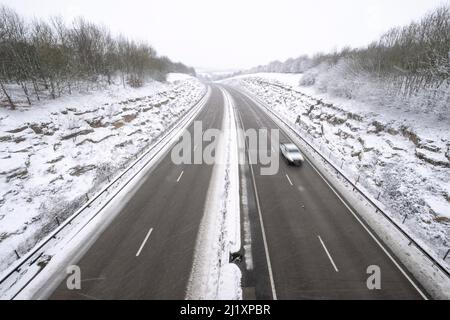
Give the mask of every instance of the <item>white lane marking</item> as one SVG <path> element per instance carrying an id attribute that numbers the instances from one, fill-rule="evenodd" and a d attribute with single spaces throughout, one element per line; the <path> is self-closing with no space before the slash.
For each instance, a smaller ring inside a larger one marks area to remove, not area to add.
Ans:
<path id="1" fill-rule="evenodd" d="M 243 213 L 244 220 L 243 224 L 244 228 L 244 252 L 245 262 L 247 270 L 253 270 L 252 242 L 251 233 L 251 224 L 249 214 L 248 200 L 247 187 L 246 171 L 242 165 L 241 170 L 242 173 L 240 182 L 241 184 L 241 201 Z"/>
<path id="2" fill-rule="evenodd" d="M 198 145 L 195 145 L 193 151 L 197 151 L 196 150 L 198 147 Z"/>
<path id="3" fill-rule="evenodd" d="M 244 234 L 244 254 L 246 269 L 250 271 L 253 270 L 252 240 L 251 223 L 249 213 L 249 208 L 247 186 L 247 172 L 248 168 L 245 164 L 240 164 L 239 172 L 240 178 L 241 202 L 244 220 L 243 224 Z M 245 139 L 244 134 L 242 130 L 238 130 L 238 146 L 239 150 L 245 150 Z M 237 108 L 234 104 L 235 114 L 235 120 L 238 127 L 238 117 Z"/>
<path id="4" fill-rule="evenodd" d="M 150 228 L 145 238 L 136 254 L 136 256 L 137 258 L 140 254 L 147 241 L 153 230 L 153 228 Z"/>
<path id="5" fill-rule="evenodd" d="M 339 272 L 338 267 L 337 269 L 336 265 L 323 241 L 319 235 L 318 234 L 318 238 L 322 245 L 326 253 L 334 268 L 336 272 Z"/>
<path id="6" fill-rule="evenodd" d="M 86 294 L 80 293 L 77 292 L 77 294 L 85 298 L 92 300 L 100 300 L 100 299 Z"/>
<path id="7" fill-rule="evenodd" d="M 182 171 L 176 181 L 179 182 L 184 173 L 184 171 Z"/>
<path id="8" fill-rule="evenodd" d="M 346 207 L 349 211 L 354 217 L 361 225 L 388 257 L 400 271 L 403 275 L 411 284 L 422 297 L 424 300 L 428 300 L 428 298 L 397 262 L 384 246 L 375 236 L 365 224 L 361 220 L 353 210 L 343 199 L 335 189 L 323 176 L 311 161 L 305 156 L 305 159 L 335 194 L 338 198 Z M 284 131 L 272 118 L 269 114 L 262 110 L 274 124 L 283 131 Z M 249 97 L 249 98 L 254 104 L 259 105 L 256 101 Z M 261 106 L 259 107 L 262 109 L 265 107 Z"/>
<path id="9" fill-rule="evenodd" d="M 291 186 L 293 186 L 293 184 L 289 176 L 287 175 L 289 174 L 286 174 L 286 178 L 287 178 Z"/>
<path id="10" fill-rule="evenodd" d="M 259 217 L 262 234 L 263 241 L 265 253 L 271 287 L 273 300 L 277 300 L 277 296 L 275 286 L 270 258 L 269 253 L 266 234 L 265 235 L 265 230 L 262 216 L 258 193 L 254 176 L 253 165 L 249 163 L 254 191 L 255 193 L 256 204 Z M 245 132 L 245 129 L 240 112 L 238 109 L 238 113 L 242 128 Z M 250 152 L 247 147 L 247 153 L 250 160 Z"/>
<path id="11" fill-rule="evenodd" d="M 96 278 L 82 279 L 81 282 L 96 281 L 101 281 L 107 279 L 103 277 L 99 277 L 101 278 Z"/>

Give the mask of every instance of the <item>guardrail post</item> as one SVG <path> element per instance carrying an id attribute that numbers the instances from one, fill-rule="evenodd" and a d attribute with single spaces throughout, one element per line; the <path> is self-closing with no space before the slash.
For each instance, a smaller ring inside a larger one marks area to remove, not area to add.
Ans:
<path id="1" fill-rule="evenodd" d="M 404 224 L 407 218 L 407 214 L 405 214 L 404 219 L 403 218 L 402 224 Z"/>
<path id="2" fill-rule="evenodd" d="M 381 191 L 379 191 L 378 196 L 377 194 L 376 200 L 379 200 L 380 194 L 381 196 Z"/>
<path id="3" fill-rule="evenodd" d="M 15 253 L 17 257 L 17 259 L 20 259 L 20 256 L 16 250 L 14 250 Z"/>
<path id="4" fill-rule="evenodd" d="M 360 176 L 359 174 L 355 182 L 355 187 L 354 185 L 353 190 L 354 192 L 356 188 L 356 184 L 359 182 Z"/>
<path id="5" fill-rule="evenodd" d="M 443 259 L 443 260 L 447 260 L 446 259 L 450 252 L 450 249 L 448 249 Z"/>

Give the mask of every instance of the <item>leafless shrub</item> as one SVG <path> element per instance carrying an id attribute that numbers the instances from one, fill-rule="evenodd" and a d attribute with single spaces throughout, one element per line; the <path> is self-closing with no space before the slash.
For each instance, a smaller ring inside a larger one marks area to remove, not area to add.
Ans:
<path id="1" fill-rule="evenodd" d="M 88 90 L 92 86 L 100 86 L 102 82 L 111 85 L 114 77 L 119 75 L 124 87 L 129 78 L 131 86 L 141 86 L 145 77 L 152 77 L 158 80 L 163 80 L 168 72 L 196 73 L 193 69 L 179 63 L 174 63 L 166 57 L 159 57 L 154 49 L 150 45 L 129 40 L 121 36 L 113 37 L 108 29 L 89 22 L 81 18 L 75 20 L 69 28 L 60 17 L 54 17 L 48 20 L 41 20 L 25 21 L 16 12 L 5 6 L 0 6 L 0 100 L 4 100 L 13 110 L 16 106 L 11 95 L 11 87 L 19 87 L 22 91 L 27 102 L 30 106 L 33 101 L 46 97 L 55 98 L 65 93 L 71 94 L 73 89 L 83 84 Z"/>

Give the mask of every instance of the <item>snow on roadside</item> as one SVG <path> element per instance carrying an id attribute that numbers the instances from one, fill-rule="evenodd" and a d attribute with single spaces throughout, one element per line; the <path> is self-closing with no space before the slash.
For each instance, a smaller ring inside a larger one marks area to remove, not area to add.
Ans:
<path id="1" fill-rule="evenodd" d="M 160 135 L 202 97 L 206 89 L 197 79 L 191 77 L 172 83 L 151 82 L 139 89 L 111 87 L 107 90 L 90 94 L 65 97 L 52 101 L 42 102 L 29 108 L 17 110 L 0 110 L 0 271 L 5 269 L 17 259 L 14 250 L 23 255 L 61 222 L 85 203 L 87 199 L 99 190 L 119 173 L 143 150 L 158 139 Z"/>
<path id="2" fill-rule="evenodd" d="M 238 161 L 237 132 L 232 101 L 228 93 L 222 90 L 225 100 L 225 108 L 221 135 L 217 145 L 215 163 L 209 188 L 204 211 L 204 215 L 201 222 L 199 233 L 197 237 L 193 268 L 191 274 L 186 296 L 190 300 L 211 299 L 228 300 L 242 300 L 241 277 L 241 272 L 237 265 L 229 262 L 230 254 L 239 251 L 241 246 L 240 237 L 239 172 Z"/>

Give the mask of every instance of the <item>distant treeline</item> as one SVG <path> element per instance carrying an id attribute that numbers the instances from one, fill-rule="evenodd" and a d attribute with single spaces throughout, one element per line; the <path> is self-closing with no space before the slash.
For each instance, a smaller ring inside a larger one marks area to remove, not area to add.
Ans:
<path id="1" fill-rule="evenodd" d="M 338 52 L 327 54 L 318 54 L 312 57 L 303 56 L 283 62 L 275 61 L 267 65 L 254 68 L 243 73 L 267 72 L 304 73 L 314 68 L 325 71 L 338 66 L 342 76 L 351 77 L 364 73 L 389 83 L 400 93 L 408 96 L 423 89 L 440 87 L 443 83 L 449 85 L 450 73 L 450 6 L 445 5 L 431 12 L 418 22 L 414 22 L 407 26 L 394 28 L 385 33 L 378 41 L 372 43 L 366 47 L 358 49 L 346 48 Z M 315 76 L 304 77 L 304 85 L 314 85 Z"/>
<path id="2" fill-rule="evenodd" d="M 47 20 L 39 20 L 27 21 L 10 8 L 1 5 L 0 10 L 0 96 L 11 108 L 15 107 L 11 91 L 21 90 L 27 102 L 31 105 L 32 101 L 39 100 L 44 96 L 55 98 L 65 93 L 71 94 L 73 90 L 91 85 L 110 84 L 115 80 L 135 87 L 142 85 L 146 78 L 151 78 L 157 80 L 165 80 L 166 73 L 173 72 L 195 74 L 195 70 L 180 63 L 175 63 L 166 57 L 159 57 L 154 49 L 147 44 L 133 41 L 121 36 L 113 36 L 108 29 L 89 22 L 81 18 L 77 19 L 69 26 L 59 17 L 54 17 Z"/>

